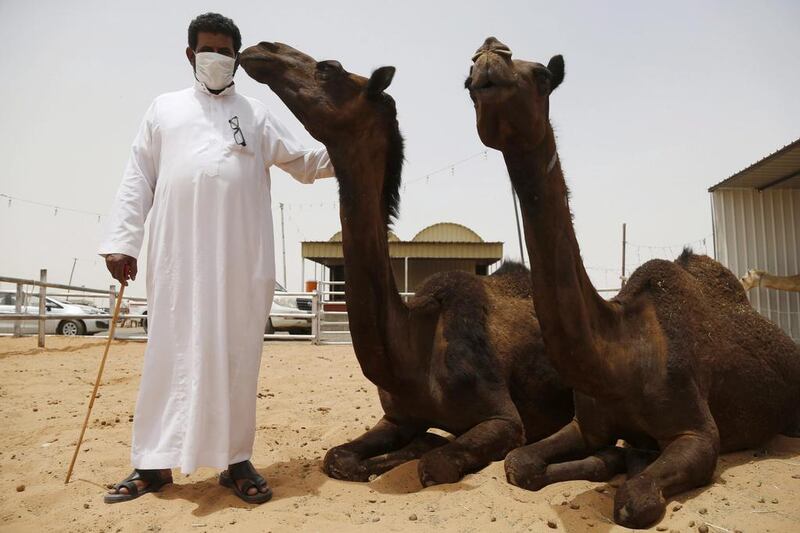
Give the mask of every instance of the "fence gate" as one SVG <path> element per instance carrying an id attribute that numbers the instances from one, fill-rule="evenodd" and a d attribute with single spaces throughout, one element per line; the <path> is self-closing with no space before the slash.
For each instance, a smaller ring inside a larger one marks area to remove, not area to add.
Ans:
<path id="1" fill-rule="evenodd" d="M 344 281 L 317 281 L 317 300 L 319 307 L 317 311 L 317 322 L 316 343 L 324 345 L 348 345 L 352 343 L 350 334 L 348 317 L 344 301 L 332 297 L 344 296 Z"/>

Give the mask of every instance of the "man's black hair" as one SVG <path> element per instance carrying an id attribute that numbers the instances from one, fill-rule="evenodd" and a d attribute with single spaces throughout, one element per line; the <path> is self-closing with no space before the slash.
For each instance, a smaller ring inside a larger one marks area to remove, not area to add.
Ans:
<path id="1" fill-rule="evenodd" d="M 195 50 L 197 46 L 199 32 L 203 32 L 221 34 L 229 36 L 233 39 L 234 48 L 237 54 L 242 45 L 240 30 L 231 19 L 217 13 L 210 12 L 198 16 L 191 21 L 188 30 L 188 43 L 191 49 Z"/>

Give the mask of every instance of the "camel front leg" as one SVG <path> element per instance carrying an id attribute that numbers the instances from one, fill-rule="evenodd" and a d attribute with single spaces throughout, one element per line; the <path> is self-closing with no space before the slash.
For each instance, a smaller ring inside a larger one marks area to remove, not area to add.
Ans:
<path id="1" fill-rule="evenodd" d="M 418 459 L 431 450 L 445 445 L 449 443 L 449 439 L 440 436 L 429 432 L 425 432 L 415 437 L 409 444 L 401 449 L 363 460 L 363 464 L 367 471 L 372 475 L 379 475 L 407 462 Z"/>
<path id="2" fill-rule="evenodd" d="M 626 468 L 625 450 L 619 447 L 612 446 L 601 450 L 582 459 L 550 464 L 546 466 L 543 474 L 529 487 L 521 487 L 529 490 L 533 490 L 553 483 L 576 480 L 584 480 L 598 482 L 608 481 L 616 475 L 625 472 Z"/>
<path id="3" fill-rule="evenodd" d="M 493 461 L 500 460 L 512 449 L 524 443 L 524 430 L 520 419 L 503 419 L 497 418 L 481 422 L 445 445 L 423 455 L 419 463 L 418 470 L 421 483 L 425 487 L 437 484 L 457 482 L 465 475 L 483 468 Z"/>
<path id="4" fill-rule="evenodd" d="M 631 528 L 647 528 L 662 517 L 666 508 L 665 498 L 678 493 L 710 483 L 716 465 L 718 454 L 718 439 L 715 432 L 707 434 L 689 434 L 680 436 L 666 446 L 659 457 L 639 474 L 626 481 L 616 493 L 614 505 L 614 520 L 620 525 Z"/>
<path id="5" fill-rule="evenodd" d="M 509 453 L 505 460 L 505 469 L 507 481 L 513 485 L 529 490 L 538 490 L 552 482 L 578 478 L 566 476 L 569 472 L 575 472 L 570 475 L 579 475 L 586 468 L 590 467 L 590 463 L 575 464 L 559 470 L 557 474 L 554 470 L 548 477 L 548 469 L 550 464 L 560 460 L 584 458 L 595 450 L 588 448 L 577 420 L 574 420 L 554 434 L 533 444 L 515 449 Z"/>
<path id="6" fill-rule="evenodd" d="M 327 475 L 333 478 L 350 481 L 368 481 L 370 476 L 374 474 L 379 475 L 394 466 L 383 468 L 388 464 L 386 458 L 382 461 L 378 460 L 370 462 L 370 459 L 403 449 L 418 438 L 424 442 L 416 443 L 416 447 L 424 450 L 426 443 L 429 439 L 421 437 L 426 434 L 426 428 L 395 423 L 384 416 L 375 426 L 359 437 L 348 443 L 331 448 L 327 453 L 323 461 L 323 469 Z M 417 448 L 412 448 L 404 451 L 406 455 Z"/>

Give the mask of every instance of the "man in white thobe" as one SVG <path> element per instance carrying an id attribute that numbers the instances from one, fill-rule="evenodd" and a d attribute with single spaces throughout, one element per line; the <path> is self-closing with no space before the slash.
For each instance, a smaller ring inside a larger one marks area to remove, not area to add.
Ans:
<path id="1" fill-rule="evenodd" d="M 157 97 L 146 113 L 133 145 L 131 156 L 112 209 L 108 234 L 98 252 L 105 256 L 111 274 L 123 284 L 136 276 L 136 259 L 142 246 L 145 218 L 150 214 L 147 279 L 149 338 L 134 419 L 131 456 L 134 472 L 105 495 L 106 502 L 127 501 L 171 482 L 171 468 L 178 467 L 187 474 L 204 465 L 224 471 L 219 480 L 245 500 L 256 504 L 268 500 L 272 492 L 250 464 L 254 440 L 257 384 L 264 332 L 273 296 L 275 276 L 269 166 L 276 165 L 301 182 L 312 183 L 316 178 L 334 175 L 326 150 L 305 150 L 260 101 L 237 94 L 232 79 L 241 42 L 239 31 L 230 19 L 211 13 L 199 16 L 190 24 L 187 55 L 194 68 L 197 82 L 191 88 Z"/>

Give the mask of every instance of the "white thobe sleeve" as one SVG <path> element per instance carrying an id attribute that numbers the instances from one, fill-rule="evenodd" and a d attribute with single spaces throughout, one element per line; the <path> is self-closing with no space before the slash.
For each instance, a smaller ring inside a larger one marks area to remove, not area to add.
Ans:
<path id="1" fill-rule="evenodd" d="M 147 215 L 152 206 L 157 176 L 156 165 L 160 151 L 159 143 L 154 142 L 155 120 L 155 101 L 147 111 L 132 146 L 131 154 L 111 210 L 106 235 L 98 250 L 99 255 L 119 253 L 138 258 L 144 237 L 144 226 Z"/>
<path id="2" fill-rule="evenodd" d="M 313 183 L 315 179 L 333 177 L 335 172 L 325 148 L 313 149 L 305 148 L 277 118 L 269 114 L 266 121 L 263 139 L 264 147 L 265 161 L 268 166 L 274 164 L 291 175 L 297 180 L 303 183 Z"/>

